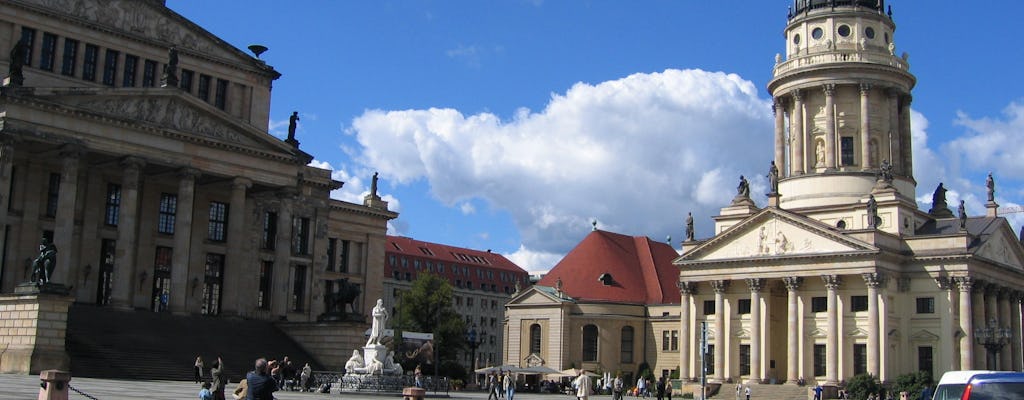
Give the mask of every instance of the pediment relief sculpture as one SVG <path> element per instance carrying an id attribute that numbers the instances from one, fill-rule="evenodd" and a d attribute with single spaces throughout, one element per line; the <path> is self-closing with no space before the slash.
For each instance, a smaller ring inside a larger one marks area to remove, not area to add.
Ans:
<path id="1" fill-rule="evenodd" d="M 193 134 L 216 140 L 252 147 L 262 147 L 254 140 L 225 123 L 218 120 L 178 100 L 168 97 L 129 98 L 108 98 L 100 99 L 86 98 L 72 105 L 85 109 L 123 119 L 128 119 L 147 122 L 186 133 Z"/>

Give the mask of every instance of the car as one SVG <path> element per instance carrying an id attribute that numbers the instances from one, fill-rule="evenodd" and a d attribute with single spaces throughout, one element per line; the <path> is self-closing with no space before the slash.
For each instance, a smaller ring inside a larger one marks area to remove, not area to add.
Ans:
<path id="1" fill-rule="evenodd" d="M 974 376 L 979 374 L 996 373 L 999 371 L 979 370 L 959 370 L 955 371 L 949 371 L 943 374 L 936 387 L 933 395 L 932 400 L 960 400 L 964 390 L 969 380 Z"/>
<path id="2" fill-rule="evenodd" d="M 997 373 L 991 373 L 977 374 L 971 377 L 961 396 L 961 400 L 1024 400 L 1024 373 L 1020 372 L 999 372 Z"/>

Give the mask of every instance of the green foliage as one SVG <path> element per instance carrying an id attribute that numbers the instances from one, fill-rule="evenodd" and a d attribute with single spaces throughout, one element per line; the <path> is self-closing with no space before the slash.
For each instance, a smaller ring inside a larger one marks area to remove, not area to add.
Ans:
<path id="1" fill-rule="evenodd" d="M 644 377 L 653 378 L 653 375 L 647 362 L 643 362 L 639 364 L 638 369 L 637 376 L 638 378 L 642 376 Z"/>
<path id="2" fill-rule="evenodd" d="M 676 379 L 674 380 L 680 379 L 679 374 L 679 370 L 678 368 L 672 370 L 669 378 L 672 379 Z"/>
<path id="3" fill-rule="evenodd" d="M 466 369 L 461 366 L 457 361 L 451 360 L 443 360 L 440 364 L 439 373 L 444 376 L 461 381 L 465 381 L 467 378 L 467 373 Z"/>
<path id="4" fill-rule="evenodd" d="M 469 349 L 465 339 L 466 325 L 461 316 L 457 314 L 452 305 L 453 295 L 453 289 L 449 283 L 435 274 L 425 272 L 421 272 L 413 282 L 410 289 L 403 293 L 399 301 L 399 314 L 396 319 L 396 330 L 412 331 L 430 333 L 434 333 L 434 349 L 439 360 L 456 360 L 458 356 Z"/>
<path id="5" fill-rule="evenodd" d="M 875 377 L 869 374 L 861 374 L 855 376 L 848 381 L 846 385 L 846 389 L 851 399 L 856 400 L 865 400 L 870 394 L 877 394 L 881 395 L 883 391 L 882 387 Z"/>
<path id="6" fill-rule="evenodd" d="M 928 387 L 932 385 L 932 377 L 930 373 L 925 371 L 918 371 L 916 372 L 897 376 L 893 385 L 893 391 L 898 394 L 899 392 L 906 391 L 910 396 L 910 398 L 917 398 L 925 387 Z"/>

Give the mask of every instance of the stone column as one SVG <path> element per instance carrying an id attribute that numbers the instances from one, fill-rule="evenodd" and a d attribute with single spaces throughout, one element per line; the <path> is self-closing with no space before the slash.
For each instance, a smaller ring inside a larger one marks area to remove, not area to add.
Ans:
<path id="1" fill-rule="evenodd" d="M 879 325 L 878 288 L 884 283 L 885 277 L 882 273 L 867 273 L 862 275 L 867 287 L 868 307 L 868 331 L 867 354 L 867 372 L 876 377 L 880 376 L 880 366 Z"/>
<path id="2" fill-rule="evenodd" d="M 870 132 L 869 99 L 871 84 L 863 82 L 860 86 L 860 130 L 861 164 L 862 170 L 869 170 L 875 167 L 871 164 L 870 153 Z"/>
<path id="3" fill-rule="evenodd" d="M 912 100 L 912 95 L 906 94 L 903 100 L 901 112 L 900 130 L 902 134 L 900 135 L 901 163 L 904 176 L 912 177 L 913 173 L 912 150 L 911 135 L 910 107 Z"/>
<path id="4" fill-rule="evenodd" d="M 889 153 L 887 158 L 890 162 L 895 172 L 902 174 L 900 143 L 900 136 L 901 134 L 899 120 L 899 92 L 895 89 L 891 88 L 886 91 L 889 107 L 889 119 L 888 123 L 889 143 Z"/>
<path id="5" fill-rule="evenodd" d="M 72 266 L 77 263 L 74 241 L 74 226 L 77 196 L 78 192 L 78 181 L 81 153 L 81 149 L 75 145 L 63 145 L 60 154 L 62 162 L 62 168 L 59 187 L 58 206 L 55 218 L 55 228 L 53 244 L 57 249 L 55 269 L 53 273 L 55 283 L 63 283 L 73 287 L 77 283 L 71 276 Z"/>
<path id="6" fill-rule="evenodd" d="M 799 321 L 800 317 L 798 307 L 798 295 L 797 291 L 802 282 L 803 278 L 790 276 L 782 279 L 788 291 L 787 352 L 787 383 L 794 384 L 798 383 L 799 373 L 799 366 L 801 362 L 799 359 L 799 338 L 801 333 Z"/>
<path id="7" fill-rule="evenodd" d="M 938 288 L 942 290 L 943 295 L 937 298 L 935 306 L 936 311 L 940 317 L 940 329 L 947 332 L 956 332 L 957 328 L 954 324 L 953 317 L 955 290 L 955 283 L 952 279 L 944 277 L 939 277 L 934 279 Z M 940 342 L 938 354 L 943 357 L 937 365 L 948 370 L 960 370 L 958 352 L 952 335 L 942 335 L 939 340 Z"/>
<path id="8" fill-rule="evenodd" d="M 250 264 L 245 245 L 249 242 L 245 236 L 246 196 L 246 191 L 252 185 L 252 181 L 243 177 L 236 177 L 233 181 L 228 215 L 227 240 L 227 254 L 224 275 L 224 289 L 220 297 L 229 301 L 223 301 L 223 313 L 227 315 L 238 315 L 243 302 L 251 302 L 254 297 L 244 294 L 240 289 L 243 278 L 252 278 L 245 275 L 245 266 Z"/>
<path id="9" fill-rule="evenodd" d="M 782 98 L 776 97 L 772 106 L 773 113 L 775 118 L 775 144 L 774 142 L 775 150 L 775 162 L 780 171 L 784 174 L 788 172 L 785 167 L 785 111 Z"/>
<path id="10" fill-rule="evenodd" d="M 761 330 L 761 297 L 760 293 L 764 284 L 764 279 L 754 278 L 749 278 L 747 282 L 751 292 L 751 308 L 750 320 L 751 324 L 750 333 L 750 383 L 759 383 L 763 380 L 761 364 L 761 345 L 762 341 Z"/>
<path id="11" fill-rule="evenodd" d="M 1022 320 L 1021 303 L 1024 298 L 1024 292 L 1020 291 L 1012 291 L 1010 299 L 1010 322 L 1012 339 L 1010 344 L 1011 350 L 1011 366 L 1014 371 L 1021 371 L 1024 366 L 1022 366 L 1022 356 L 1024 356 L 1022 353 Z"/>
<path id="12" fill-rule="evenodd" d="M 971 293 L 972 303 L 971 317 L 975 328 L 987 326 L 986 310 L 987 306 L 985 297 L 985 293 L 989 284 L 987 282 L 976 280 Z M 987 351 L 983 346 L 978 344 L 974 341 L 971 342 L 974 349 L 975 360 L 973 365 L 977 369 L 983 369 L 988 368 L 988 356 Z"/>
<path id="13" fill-rule="evenodd" d="M 836 160 L 836 133 L 834 105 L 835 84 L 825 84 L 823 88 L 825 95 L 825 120 L 826 124 L 825 129 L 825 165 L 826 169 L 835 169 L 837 165 Z"/>
<path id="14" fill-rule="evenodd" d="M 1012 333 L 1010 309 L 1010 289 L 1005 287 L 1000 287 L 998 293 L 998 303 L 999 315 L 998 319 L 1000 328 L 1005 327 L 1011 329 L 1011 341 L 1012 341 Z M 1001 350 L 999 358 L 999 370 L 1014 370 L 1012 358 L 1012 342 L 1007 343 Z"/>
<path id="15" fill-rule="evenodd" d="M 14 148 L 8 139 L 0 139 L 0 244 L 7 242 L 6 228 L 8 219 L 8 212 L 11 200 L 8 196 L 11 192 L 13 165 L 13 156 Z M 6 259 L 3 246 L 0 246 L 0 260 Z"/>
<path id="16" fill-rule="evenodd" d="M 199 283 L 193 284 L 189 282 L 189 270 L 191 254 L 192 225 L 195 195 L 195 182 L 201 173 L 197 170 L 192 168 L 182 168 L 178 171 L 179 183 L 176 203 L 171 274 L 171 287 L 169 305 L 170 311 L 175 314 L 188 314 L 188 299 L 194 295 L 194 291 Z"/>
<path id="17" fill-rule="evenodd" d="M 825 384 L 829 386 L 834 386 L 839 384 L 838 369 L 839 340 L 838 329 L 839 315 L 838 311 L 837 291 L 841 283 L 841 278 L 837 275 L 824 275 L 822 278 L 825 284 L 827 292 L 827 325 L 828 329 L 827 333 L 826 354 L 826 375 Z"/>
<path id="18" fill-rule="evenodd" d="M 292 230 L 292 210 L 295 194 L 289 187 L 281 190 L 278 194 L 280 201 L 280 209 L 278 214 L 277 233 L 275 244 L 275 260 L 273 268 L 271 284 L 272 288 L 271 294 L 272 312 L 275 317 L 286 316 L 288 309 L 288 296 L 289 292 L 288 281 L 290 265 Z"/>
<path id="19" fill-rule="evenodd" d="M 111 296 L 111 305 L 116 308 L 125 309 L 130 309 L 134 307 L 133 301 L 138 279 L 136 270 L 137 250 L 138 211 L 140 194 L 139 185 L 141 170 L 145 163 L 142 159 L 135 157 L 126 157 L 121 164 L 123 169 L 122 182 L 122 193 L 120 211 L 117 229 L 118 234 L 116 244 L 113 277 L 113 286 Z"/>
<path id="20" fill-rule="evenodd" d="M 726 336 L 724 300 L 724 295 L 729 285 L 729 280 L 716 280 L 710 282 L 715 292 L 715 328 L 714 375 L 710 378 L 716 382 L 724 382 L 725 373 L 724 368 L 724 362 L 726 354 Z"/>
<path id="21" fill-rule="evenodd" d="M 972 313 L 972 287 L 975 282 L 974 278 L 969 276 L 954 278 L 959 290 L 959 325 L 960 329 L 964 334 L 960 339 L 960 370 L 969 370 L 976 369 L 974 365 L 974 327 Z"/>
<path id="22" fill-rule="evenodd" d="M 690 372 L 692 340 L 690 333 L 690 326 L 691 322 L 690 309 L 691 296 L 694 292 L 695 288 L 694 284 L 690 282 L 678 282 L 677 285 L 680 291 L 681 300 L 680 319 L 680 339 L 682 343 L 680 347 L 680 372 L 679 377 L 685 381 L 691 378 Z"/>
<path id="23" fill-rule="evenodd" d="M 804 165 L 807 158 L 804 150 L 806 138 L 804 134 L 802 107 L 803 109 L 802 96 L 799 89 L 792 90 L 793 104 L 793 108 L 791 113 L 790 124 L 791 129 L 790 136 L 793 145 L 791 161 L 791 167 L 792 175 L 802 175 L 805 171 Z"/>

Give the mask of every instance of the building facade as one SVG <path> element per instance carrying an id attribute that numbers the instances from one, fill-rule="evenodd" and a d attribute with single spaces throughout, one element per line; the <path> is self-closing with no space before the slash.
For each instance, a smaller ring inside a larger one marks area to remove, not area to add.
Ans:
<path id="1" fill-rule="evenodd" d="M 330 199 L 329 193 L 344 184 L 331 178 L 331 171 L 307 166 L 313 157 L 301 150 L 293 133 L 285 141 L 268 134 L 272 82 L 282 76 L 263 61 L 232 46 L 166 7 L 162 1 L 13 0 L 0 3 L 0 48 L 0 68 L 11 73 L 0 92 L 0 206 L 0 291 L 9 292 L 31 275 L 29 266 L 43 237 L 58 248 L 54 281 L 69 286 L 76 302 L 116 308 L 187 314 L 221 315 L 270 320 L 312 321 L 324 311 L 323 295 L 336 290 L 335 281 L 346 277 L 364 293 L 356 302 L 366 314 L 382 291 L 386 222 L 398 216 L 373 192 L 362 205 Z"/>
<path id="2" fill-rule="evenodd" d="M 769 91 L 775 99 L 774 167 L 777 171 L 766 208 L 759 208 L 741 193 L 715 217 L 715 234 L 711 239 L 683 242 L 684 253 L 678 260 L 683 344 L 679 356 L 681 375 L 692 379 L 700 375 L 698 332 L 705 324 L 709 331 L 708 374 L 713 381 L 816 383 L 832 387 L 859 374 L 868 373 L 885 382 L 907 373 L 926 371 L 937 377 L 947 370 L 966 369 L 1021 370 L 1021 303 L 1024 280 L 1024 247 L 998 212 L 990 182 L 986 216 L 968 216 L 962 208 L 956 216 L 946 204 L 944 187 L 936 188 L 930 211 L 919 210 L 915 201 L 910 122 L 911 92 L 916 82 L 905 56 L 895 52 L 895 23 L 881 1 L 832 2 L 814 0 L 797 2 L 790 12 L 785 29 L 785 54 L 777 56 Z"/>
<path id="3" fill-rule="evenodd" d="M 633 237 L 596 229 L 591 232 L 534 286 L 516 295 L 508 304 L 505 328 L 507 332 L 505 363 L 521 367 L 545 366 L 559 371 L 570 368 L 582 368 L 594 372 L 621 373 L 630 383 L 643 366 L 657 376 L 668 375 L 677 368 L 680 345 L 684 341 L 680 331 L 679 292 L 676 286 L 679 270 L 671 264 L 678 254 L 669 243 L 654 242 L 645 237 Z"/>
<path id="4" fill-rule="evenodd" d="M 402 293 L 409 290 L 413 281 L 420 274 L 427 273 L 434 274 L 447 281 L 453 288 L 453 305 L 456 311 L 464 317 L 466 326 L 475 332 L 478 345 L 474 351 L 470 351 L 459 358 L 460 363 L 469 370 L 498 365 L 503 358 L 502 345 L 504 338 L 503 324 L 505 317 L 505 305 L 513 295 L 529 285 L 529 274 L 524 270 L 503 256 L 489 250 L 483 251 L 432 243 L 399 236 L 387 236 L 386 263 L 384 270 L 384 303 L 394 316 L 400 312 Z"/>

